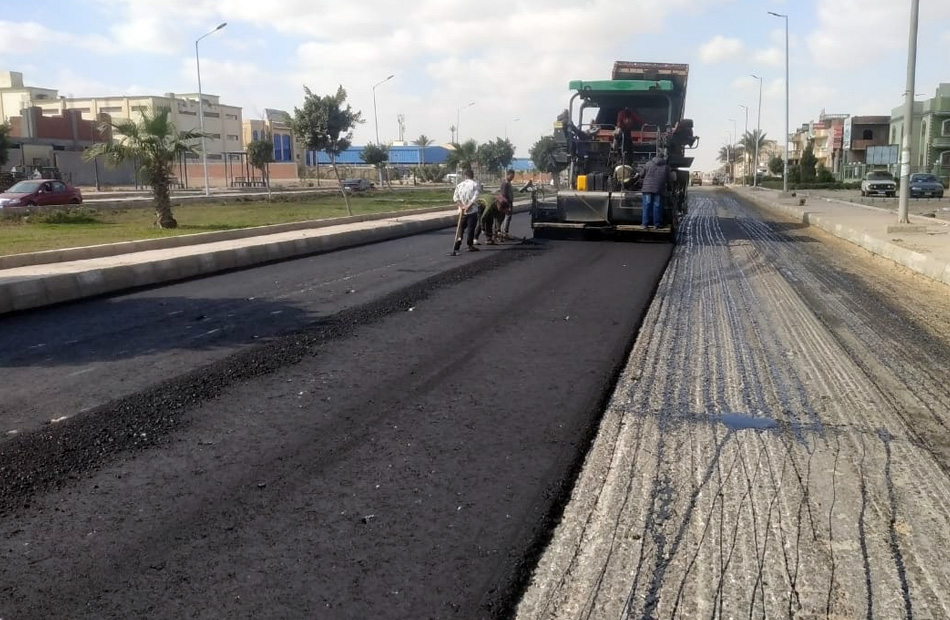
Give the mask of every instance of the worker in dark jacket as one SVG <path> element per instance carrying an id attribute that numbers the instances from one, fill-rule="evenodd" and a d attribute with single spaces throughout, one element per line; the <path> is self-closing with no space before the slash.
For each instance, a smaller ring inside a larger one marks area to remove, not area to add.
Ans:
<path id="1" fill-rule="evenodd" d="M 503 216 L 502 224 L 499 232 L 503 238 L 508 238 L 509 234 L 514 198 L 514 193 L 512 184 L 515 174 L 514 169 L 508 169 L 504 180 L 502 181 L 499 192 L 499 202 L 498 207 Z"/>
<path id="2" fill-rule="evenodd" d="M 666 192 L 670 174 L 670 169 L 666 159 L 661 155 L 656 155 L 644 168 L 642 186 L 641 190 L 643 195 L 642 224 L 645 228 L 649 229 L 663 226 L 662 197 Z"/>

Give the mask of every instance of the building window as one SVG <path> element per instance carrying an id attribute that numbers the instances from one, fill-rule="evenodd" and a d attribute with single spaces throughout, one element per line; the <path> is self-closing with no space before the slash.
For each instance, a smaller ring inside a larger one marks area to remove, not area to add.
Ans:
<path id="1" fill-rule="evenodd" d="M 293 160 L 291 150 L 291 139 L 289 135 L 282 135 L 281 138 L 283 149 L 283 155 L 284 157 L 282 161 L 288 162 Z"/>
<path id="2" fill-rule="evenodd" d="M 237 135 L 228 135 L 227 138 L 228 140 L 233 141 L 237 141 L 241 138 Z"/>
<path id="3" fill-rule="evenodd" d="M 105 106 L 99 108 L 100 112 L 109 113 L 122 112 L 122 106 Z"/>
<path id="4" fill-rule="evenodd" d="M 204 112 L 203 116 L 206 118 L 218 118 L 220 117 L 220 113 L 216 112 Z"/>
<path id="5" fill-rule="evenodd" d="M 897 134 L 896 127 L 891 129 L 891 144 L 897 144 Z"/>
<path id="6" fill-rule="evenodd" d="M 940 165 L 946 167 L 950 167 L 950 151 L 944 151 L 940 157 Z"/>
<path id="7" fill-rule="evenodd" d="M 147 111 L 150 107 L 143 105 L 135 105 L 137 106 L 132 106 L 132 111 L 137 112 L 143 112 Z"/>
<path id="8" fill-rule="evenodd" d="M 181 110 L 180 108 L 179 113 L 180 115 L 197 116 L 197 112 L 195 111 Z"/>
<path id="9" fill-rule="evenodd" d="M 942 126 L 942 130 L 941 132 L 942 136 L 950 136 L 950 119 L 948 119 L 943 121 Z"/>
<path id="10" fill-rule="evenodd" d="M 238 116 L 235 114 L 231 114 L 229 113 L 225 115 L 225 118 L 229 120 L 238 120 Z"/>
<path id="11" fill-rule="evenodd" d="M 869 129 L 864 129 L 862 135 L 862 139 L 865 140 L 872 140 L 874 139 L 873 134 L 873 130 Z"/>
<path id="12" fill-rule="evenodd" d="M 221 134 L 219 133 L 209 133 L 208 136 L 209 137 L 213 139 L 219 139 L 221 138 Z"/>
<path id="13" fill-rule="evenodd" d="M 253 130 L 252 133 L 252 140 L 254 141 L 258 141 L 259 137 L 259 134 L 257 130 Z"/>

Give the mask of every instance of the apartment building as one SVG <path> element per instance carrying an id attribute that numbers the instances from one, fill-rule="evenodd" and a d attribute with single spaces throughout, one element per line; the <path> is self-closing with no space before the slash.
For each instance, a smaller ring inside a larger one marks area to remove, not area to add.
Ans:
<path id="1" fill-rule="evenodd" d="M 913 116 L 911 120 L 911 167 L 916 171 L 934 172 L 945 178 L 950 174 L 950 83 L 943 83 L 938 86 L 934 97 L 921 101 L 914 101 Z M 890 118 L 890 144 L 902 146 L 905 127 L 904 110 L 902 105 L 893 109 Z"/>
<path id="2" fill-rule="evenodd" d="M 134 119 L 143 111 L 166 107 L 171 110 L 171 119 L 180 131 L 200 130 L 198 95 L 167 93 L 163 96 L 114 96 L 87 98 L 59 98 L 53 101 L 34 101 L 35 105 L 43 110 L 43 114 L 51 116 L 61 115 L 68 110 L 78 111 L 84 120 L 93 120 L 107 113 L 114 121 L 121 119 Z M 207 135 L 205 142 L 209 161 L 219 161 L 223 159 L 223 153 L 243 150 L 242 131 L 242 111 L 240 107 L 222 104 L 216 95 L 202 94 L 204 131 Z"/>

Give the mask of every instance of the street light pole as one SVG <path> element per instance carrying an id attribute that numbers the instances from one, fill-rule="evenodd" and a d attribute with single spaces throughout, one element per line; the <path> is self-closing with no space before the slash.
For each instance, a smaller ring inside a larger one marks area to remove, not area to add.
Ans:
<path id="1" fill-rule="evenodd" d="M 783 192 L 788 193 L 789 154 L 789 137 L 790 133 L 789 122 L 789 40 L 788 15 L 776 13 L 771 11 L 767 14 L 785 19 L 785 83 L 786 91 L 785 114 L 785 156 L 783 178 Z"/>
<path id="2" fill-rule="evenodd" d="M 732 160 L 730 163 L 730 173 L 733 180 L 733 184 L 735 184 L 735 159 L 736 143 L 739 142 L 735 139 L 738 137 L 737 130 L 737 123 L 735 119 L 726 119 L 733 123 L 732 142 L 733 142 L 732 146 L 733 152 Z"/>
<path id="3" fill-rule="evenodd" d="M 505 126 L 505 130 L 504 135 L 506 141 L 508 139 L 507 126 L 508 123 L 506 121 Z M 520 118 L 516 118 L 511 121 L 512 122 L 516 122 L 520 121 Z"/>
<path id="4" fill-rule="evenodd" d="M 456 135 L 456 140 L 457 144 L 461 145 L 460 122 L 460 111 L 476 104 L 474 101 L 468 104 L 457 109 Z"/>
<path id="5" fill-rule="evenodd" d="M 376 98 L 376 88 L 394 77 L 393 73 L 386 78 L 375 84 L 372 88 L 374 112 L 374 121 L 375 129 L 376 145 L 380 146 L 378 130 L 378 120 Z M 379 181 L 381 188 L 383 184 L 382 168 L 378 167 L 379 177 Z"/>
<path id="6" fill-rule="evenodd" d="M 759 81 L 759 93 L 757 119 L 756 132 L 755 154 L 753 176 L 753 187 L 757 187 L 757 170 L 759 162 L 759 145 L 761 141 L 761 112 L 762 96 L 763 78 L 755 75 L 751 76 Z"/>
<path id="7" fill-rule="evenodd" d="M 208 166 L 207 159 L 207 152 L 205 139 L 203 116 L 203 101 L 200 70 L 199 47 L 199 42 L 204 38 L 220 30 L 226 26 L 228 22 L 223 22 L 214 29 L 198 38 L 195 42 L 196 65 L 198 84 L 198 100 L 199 130 L 201 134 L 201 145 L 203 164 L 204 183 L 205 197 L 210 195 Z"/>
<path id="8" fill-rule="evenodd" d="M 745 113 L 744 130 L 744 134 L 743 138 L 748 135 L 748 116 L 749 110 L 748 106 L 742 104 L 738 104 L 742 109 L 743 107 Z M 748 178 L 748 165 L 750 157 L 749 158 L 750 153 L 744 152 L 744 176 Z M 745 184 L 745 178 L 742 183 Z"/>
<path id="9" fill-rule="evenodd" d="M 898 211 L 898 224 L 909 224 L 909 184 L 913 119 L 918 27 L 919 19 L 919 0 L 911 0 L 911 11 L 909 33 L 905 100 L 903 116 L 903 128 L 900 177 L 900 189 Z"/>

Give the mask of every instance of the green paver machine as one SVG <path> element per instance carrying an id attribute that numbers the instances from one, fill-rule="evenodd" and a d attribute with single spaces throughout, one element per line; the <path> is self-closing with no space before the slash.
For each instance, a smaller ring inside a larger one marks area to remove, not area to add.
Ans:
<path id="1" fill-rule="evenodd" d="M 686 196 L 692 159 L 686 152 L 699 146 L 691 120 L 683 118 L 689 65 L 617 61 L 614 65 L 611 80 L 571 81 L 568 88 L 573 92 L 568 106 L 555 122 L 554 139 L 558 146 L 555 157 L 570 185 L 550 196 L 533 200 L 531 220 L 535 236 L 551 236 L 557 232 L 574 229 L 614 232 L 632 231 L 675 238 L 676 228 L 686 209 Z M 644 166 L 657 154 L 666 157 L 671 170 L 671 178 L 663 201 L 664 227 L 648 231 L 642 228 L 642 194 L 640 190 Z"/>

